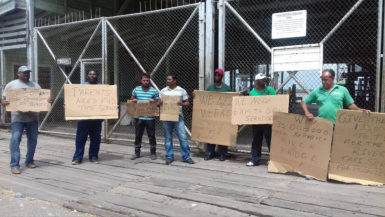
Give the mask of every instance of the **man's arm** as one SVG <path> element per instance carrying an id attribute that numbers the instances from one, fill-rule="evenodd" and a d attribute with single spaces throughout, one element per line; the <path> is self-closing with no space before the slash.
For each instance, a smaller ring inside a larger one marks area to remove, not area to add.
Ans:
<path id="1" fill-rule="evenodd" d="M 314 115 L 309 112 L 308 107 L 306 102 L 302 101 L 301 102 L 301 107 L 305 114 L 305 116 L 308 120 L 313 121 L 314 119 Z"/>
<path id="2" fill-rule="evenodd" d="M 178 100 L 178 105 L 181 106 L 186 107 L 190 105 L 189 101 L 187 100 L 189 99 L 185 100 L 181 101 L 183 102 L 179 101 Z"/>
<path id="3" fill-rule="evenodd" d="M 370 114 L 371 111 L 369 110 L 359 108 L 354 102 L 353 104 L 351 104 L 347 105 L 347 108 L 351 110 L 360 110 L 366 114 Z"/>

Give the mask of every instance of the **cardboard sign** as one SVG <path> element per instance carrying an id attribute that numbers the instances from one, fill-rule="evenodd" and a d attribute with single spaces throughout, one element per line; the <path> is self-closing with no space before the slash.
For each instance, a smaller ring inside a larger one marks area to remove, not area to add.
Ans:
<path id="1" fill-rule="evenodd" d="M 273 124 L 273 112 L 281 112 L 288 113 L 289 103 L 289 95 L 268 95 L 266 96 L 239 96 L 233 97 L 232 106 L 232 124 L 237 125 L 243 125 L 266 124 Z"/>
<path id="2" fill-rule="evenodd" d="M 117 89 L 116 85 L 92 85 L 70 84 L 65 84 L 64 87 L 65 116 L 65 120 L 75 120 L 98 119 L 117 119 L 118 117 Z"/>
<path id="3" fill-rule="evenodd" d="M 10 111 L 15 112 L 15 111 L 28 112 L 32 112 L 49 111 L 51 108 L 51 104 L 46 101 L 50 98 L 50 90 L 46 89 L 36 89 L 28 88 L 16 89 L 10 88 L 6 90 L 6 99 L 10 104 L 6 106 L 6 111 Z"/>
<path id="4" fill-rule="evenodd" d="M 179 107 L 177 104 L 177 103 L 180 99 L 180 97 L 178 96 L 161 96 L 163 103 L 161 107 L 160 108 L 160 120 L 165 121 L 172 121 L 176 122 L 179 121 Z"/>
<path id="5" fill-rule="evenodd" d="M 294 114 L 290 114 L 275 112 L 274 115 L 274 120 L 272 128 L 272 137 L 270 155 L 270 161 L 268 167 L 268 171 L 278 173 L 295 172 L 305 176 L 311 176 L 319 180 L 326 181 L 327 177 L 328 166 L 332 140 L 333 130 L 333 122 L 325 119 L 316 118 L 312 121 L 308 121 L 305 116 Z"/>
<path id="6" fill-rule="evenodd" d="M 159 108 L 157 105 L 157 103 L 151 103 L 148 101 L 137 101 L 137 103 L 131 102 L 133 101 L 128 100 L 127 103 L 127 113 L 133 117 L 152 117 L 159 116 Z"/>
<path id="7" fill-rule="evenodd" d="M 240 95 L 237 93 L 227 93 L 204 91 L 195 91 L 195 95 L 193 103 L 192 133 L 191 140 L 213 144 L 216 144 L 228 146 L 235 146 L 236 144 L 238 127 L 231 124 L 232 97 Z"/>
<path id="8" fill-rule="evenodd" d="M 375 113 L 368 115 L 360 111 L 338 110 L 335 127 L 329 172 L 329 178 L 349 183 L 357 183 L 365 185 L 380 185 L 385 183 L 385 114 Z"/>

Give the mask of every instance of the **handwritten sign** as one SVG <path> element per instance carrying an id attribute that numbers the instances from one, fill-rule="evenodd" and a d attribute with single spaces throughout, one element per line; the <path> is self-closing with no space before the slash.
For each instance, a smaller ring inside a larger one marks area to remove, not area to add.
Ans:
<path id="1" fill-rule="evenodd" d="M 288 113 L 289 101 L 289 95 L 269 95 L 267 96 L 241 96 L 233 97 L 232 108 L 232 124 L 239 125 L 267 124 L 273 124 L 273 112 L 283 112 Z"/>
<path id="2" fill-rule="evenodd" d="M 240 95 L 237 93 L 226 93 L 203 91 L 196 91 L 193 103 L 192 133 L 191 140 L 208 143 L 229 146 L 236 146 L 237 133 L 238 127 L 231 124 L 232 97 Z"/>
<path id="3" fill-rule="evenodd" d="M 15 111 L 28 112 L 32 112 L 49 111 L 51 108 L 51 104 L 47 101 L 50 97 L 50 90 L 46 89 L 36 89 L 28 88 L 16 89 L 10 88 L 6 90 L 6 99 L 10 104 L 6 106 L 6 111 L 10 111 L 15 112 Z"/>
<path id="4" fill-rule="evenodd" d="M 92 85 L 70 84 L 65 84 L 64 87 L 65 115 L 65 120 L 102 119 L 118 119 L 117 93 L 117 89 L 116 85 Z"/>
<path id="5" fill-rule="evenodd" d="M 165 121 L 172 121 L 176 122 L 179 121 L 179 107 L 177 104 L 177 103 L 180 99 L 180 97 L 178 96 L 161 96 L 163 103 L 161 107 L 160 108 L 160 120 Z"/>
<path id="6" fill-rule="evenodd" d="M 367 185 L 380 185 L 385 183 L 385 114 L 376 113 L 372 113 L 369 115 L 364 114 L 360 111 L 338 110 L 335 128 L 329 171 L 329 178 L 349 183 L 357 183 Z"/>
<path id="7" fill-rule="evenodd" d="M 332 140 L 333 130 L 333 122 L 329 120 L 317 118 L 312 121 L 308 121 L 305 116 L 294 114 L 290 114 L 275 112 L 273 118 L 271 147 L 270 154 L 270 161 L 268 167 L 268 171 L 277 173 L 296 172 L 302 175 L 308 175 L 320 180 L 326 181 L 327 177 L 328 166 Z"/>
<path id="8" fill-rule="evenodd" d="M 159 108 L 157 105 L 157 103 L 151 103 L 148 101 L 137 101 L 137 103 L 131 102 L 133 101 L 128 100 L 127 103 L 127 112 L 133 117 L 150 117 L 159 116 Z"/>

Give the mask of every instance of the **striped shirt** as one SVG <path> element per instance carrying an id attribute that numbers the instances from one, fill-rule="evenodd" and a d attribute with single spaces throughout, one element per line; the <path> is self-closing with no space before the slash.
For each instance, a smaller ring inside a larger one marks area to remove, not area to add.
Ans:
<path id="1" fill-rule="evenodd" d="M 150 86 L 148 91 L 144 91 L 142 87 L 143 86 L 137 86 L 133 91 L 131 95 L 137 99 L 137 101 L 148 101 L 151 99 L 157 100 L 159 99 L 159 95 L 157 90 L 155 88 L 151 87 Z M 146 120 L 154 120 L 154 117 L 138 117 L 139 119 Z"/>
<path id="2" fill-rule="evenodd" d="M 178 85 L 175 89 L 171 89 L 171 88 L 167 86 L 161 90 L 159 95 L 162 96 L 178 96 L 180 97 L 180 101 L 182 102 L 186 100 L 188 100 L 189 97 L 185 89 L 184 89 L 179 86 Z M 183 118 L 182 110 L 182 106 L 179 106 L 180 117 L 181 115 Z"/>

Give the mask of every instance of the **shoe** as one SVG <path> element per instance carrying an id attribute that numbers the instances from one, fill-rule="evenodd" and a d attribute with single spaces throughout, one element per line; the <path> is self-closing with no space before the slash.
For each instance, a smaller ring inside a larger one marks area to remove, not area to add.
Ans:
<path id="1" fill-rule="evenodd" d="M 21 174 L 21 172 L 19 168 L 12 168 L 11 171 L 12 174 Z"/>
<path id="2" fill-rule="evenodd" d="M 224 155 L 220 155 L 219 158 L 220 161 L 225 161 L 226 160 L 226 156 Z"/>
<path id="3" fill-rule="evenodd" d="M 190 164 L 194 164 L 195 162 L 190 158 L 188 159 L 183 162 Z"/>
<path id="4" fill-rule="evenodd" d="M 157 158 L 156 154 L 151 154 L 150 158 L 152 159 L 150 160 L 156 160 Z"/>
<path id="5" fill-rule="evenodd" d="M 206 161 L 210 160 L 214 158 L 214 156 L 207 154 L 204 158 L 205 162 Z"/>
<path id="6" fill-rule="evenodd" d="M 131 160 L 136 160 L 134 159 L 140 158 L 140 154 L 138 153 L 135 154 L 131 156 Z"/>
<path id="7" fill-rule="evenodd" d="M 99 162 L 97 158 L 91 158 L 89 161 L 92 163 L 99 164 Z"/>
<path id="8" fill-rule="evenodd" d="M 174 160 L 170 158 L 166 158 L 165 164 L 168 165 L 170 165 Z"/>
<path id="9" fill-rule="evenodd" d="M 26 163 L 26 167 L 31 168 L 36 168 L 37 167 L 36 164 L 32 163 L 28 163 L 27 165 Z"/>
<path id="10" fill-rule="evenodd" d="M 76 159 L 72 161 L 72 165 L 79 165 L 81 162 L 78 160 Z"/>
<path id="11" fill-rule="evenodd" d="M 258 166 L 259 164 L 259 162 L 255 163 L 251 161 L 247 163 L 246 166 Z"/>

